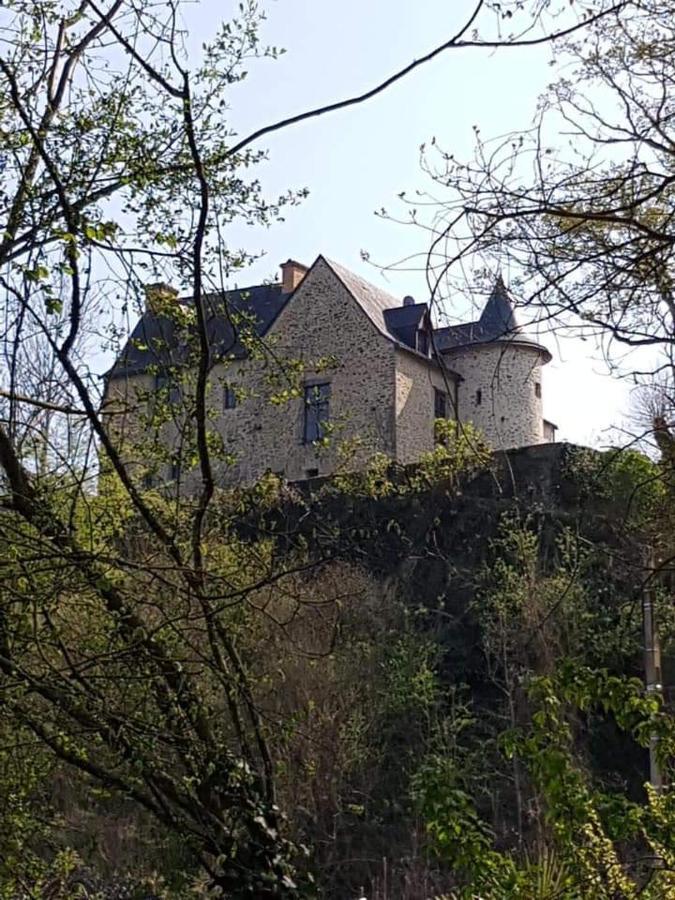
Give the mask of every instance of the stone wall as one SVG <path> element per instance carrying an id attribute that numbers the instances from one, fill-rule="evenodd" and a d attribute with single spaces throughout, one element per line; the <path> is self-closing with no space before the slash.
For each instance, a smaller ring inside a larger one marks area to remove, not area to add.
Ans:
<path id="1" fill-rule="evenodd" d="M 450 378 L 444 379 L 442 371 L 438 366 L 400 348 L 396 348 L 395 395 L 396 417 L 396 460 L 405 464 L 417 461 L 422 454 L 434 448 L 434 393 L 437 388 L 447 395 L 447 417 L 455 419 L 455 380 Z"/>
<path id="2" fill-rule="evenodd" d="M 489 344 L 458 349 L 447 355 L 448 366 L 464 378 L 459 387 L 459 417 L 462 422 L 472 422 L 483 431 L 489 443 L 497 450 L 543 443 L 542 369 L 540 351 L 524 344 L 497 342 Z M 536 384 L 540 386 L 537 394 Z"/>
<path id="3" fill-rule="evenodd" d="M 349 448 L 352 467 L 375 452 L 395 453 L 395 414 L 394 409 L 395 345 L 381 334 L 325 262 L 319 261 L 304 279 L 267 334 L 257 358 L 216 364 L 211 375 L 209 396 L 213 425 L 222 437 L 228 461 L 214 463 L 218 484 L 250 483 L 269 470 L 292 480 L 333 472 L 344 454 Z M 125 438 L 126 458 L 130 459 L 130 441 L 144 443 L 134 412 L 139 394 L 152 390 L 154 378 L 145 374 L 111 381 L 108 389 L 107 406 L 117 414 L 107 418 L 119 444 Z M 330 383 L 330 446 L 318 449 L 304 442 L 304 384 Z M 174 443 L 181 429 L 170 424 L 162 426 L 163 439 Z M 224 386 L 233 388 L 237 397 L 235 408 L 225 409 Z M 279 403 L 274 401 L 283 391 L 299 387 L 301 394 Z M 182 471 L 181 476 L 188 490 L 196 483 L 197 474 Z M 183 427 L 191 426 L 184 418 Z"/>
<path id="4" fill-rule="evenodd" d="M 148 374 L 141 374 L 128 377 L 115 378 L 107 384 L 102 410 L 104 422 L 113 443 L 120 453 L 131 474 L 138 478 L 142 477 L 148 461 L 149 446 L 145 429 L 145 424 L 137 411 L 147 409 L 148 398 L 154 393 L 155 376 Z"/>
<path id="5" fill-rule="evenodd" d="M 542 400 L 534 386 L 541 383 L 541 353 L 532 346 L 499 343 L 454 350 L 447 358 L 448 367 L 464 378 L 457 388 L 436 363 L 399 346 L 381 333 L 329 264 L 320 258 L 297 287 L 289 303 L 282 307 L 253 358 L 218 363 L 211 372 L 209 398 L 212 428 L 221 435 L 227 460 L 214 460 L 215 476 L 220 485 L 251 483 L 269 470 L 293 481 L 332 474 L 340 464 L 355 470 L 375 452 L 382 452 L 407 465 L 434 448 L 435 388 L 447 394 L 447 417 L 474 422 L 497 450 L 543 442 Z M 176 475 L 170 457 L 157 452 L 158 440 L 173 449 L 195 428 L 189 413 L 191 385 L 176 411 L 175 420 L 162 426 L 159 435 L 143 433 L 133 409 L 145 404 L 154 387 L 153 374 L 113 380 L 108 388 L 108 406 L 117 413 L 108 419 L 119 443 L 127 441 L 126 459 L 155 460 L 154 481 L 169 481 Z M 312 384 L 330 385 L 329 442 L 323 447 L 304 441 L 304 386 Z M 184 459 L 179 477 L 188 491 L 196 485 L 197 473 L 187 471 Z M 236 404 L 224 403 L 225 387 L 235 391 Z"/>
<path id="6" fill-rule="evenodd" d="M 347 448 L 352 448 L 352 466 L 377 451 L 395 454 L 393 393 L 395 376 L 394 345 L 381 335 L 340 281 L 323 261 L 319 261 L 305 278 L 266 335 L 262 359 L 238 360 L 216 366 L 211 377 L 211 396 L 215 425 L 233 462 L 215 467 L 219 484 L 252 482 L 269 469 L 291 480 L 333 472 Z M 304 442 L 304 399 L 300 395 L 279 403 L 273 399 L 285 389 L 314 383 L 330 383 L 330 446 L 318 449 Z M 223 409 L 223 385 L 233 386 L 238 396 L 235 409 Z M 293 377 L 301 364 L 301 376 Z M 286 364 L 289 377 L 281 374 Z"/>

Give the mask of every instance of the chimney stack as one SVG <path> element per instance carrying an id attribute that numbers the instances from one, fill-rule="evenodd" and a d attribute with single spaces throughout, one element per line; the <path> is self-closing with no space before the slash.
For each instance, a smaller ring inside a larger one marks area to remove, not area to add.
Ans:
<path id="1" fill-rule="evenodd" d="M 290 259 L 280 265 L 282 276 L 282 294 L 287 294 L 293 292 L 301 282 L 308 270 L 308 267 L 294 260 Z"/>
<path id="2" fill-rule="evenodd" d="M 410 295 L 406 295 L 403 299 L 403 306 L 405 307 L 415 305 L 415 302 L 414 298 Z"/>
<path id="3" fill-rule="evenodd" d="M 145 298 L 145 311 L 155 315 L 161 315 L 167 307 L 172 305 L 178 296 L 178 290 L 163 282 L 157 282 L 148 284 L 144 286 Z"/>

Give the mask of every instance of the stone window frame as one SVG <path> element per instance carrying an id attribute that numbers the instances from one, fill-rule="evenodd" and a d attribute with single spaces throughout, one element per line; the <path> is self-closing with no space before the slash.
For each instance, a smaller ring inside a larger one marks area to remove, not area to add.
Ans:
<path id="1" fill-rule="evenodd" d="M 168 481 L 174 483 L 179 483 L 181 478 L 182 468 L 180 456 L 177 453 L 171 460 L 169 464 Z"/>

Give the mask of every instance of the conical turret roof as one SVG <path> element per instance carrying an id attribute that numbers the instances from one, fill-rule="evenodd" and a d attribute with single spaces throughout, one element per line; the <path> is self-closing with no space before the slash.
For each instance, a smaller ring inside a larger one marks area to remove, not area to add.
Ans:
<path id="1" fill-rule="evenodd" d="M 517 333 L 520 329 L 516 319 L 514 308 L 502 277 L 500 273 L 497 279 L 479 321 L 479 330 L 482 340 L 494 340 Z"/>
<path id="2" fill-rule="evenodd" d="M 550 361 L 551 355 L 548 350 L 524 334 L 517 319 L 512 299 L 501 275 L 498 275 L 489 297 L 480 317 L 477 321 L 439 328 L 435 332 L 437 346 L 443 353 L 456 349 L 498 342 L 511 342 L 518 345 L 536 348 L 542 355 L 544 362 Z"/>

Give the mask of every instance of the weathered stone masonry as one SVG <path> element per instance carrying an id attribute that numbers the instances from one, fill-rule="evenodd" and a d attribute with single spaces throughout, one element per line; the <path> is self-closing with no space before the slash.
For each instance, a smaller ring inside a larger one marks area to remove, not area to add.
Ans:
<path id="1" fill-rule="evenodd" d="M 292 480 L 331 474 L 340 465 L 358 469 L 375 451 L 384 453 L 403 463 L 412 463 L 434 447 L 434 420 L 440 408 L 447 417 L 476 424 L 497 449 L 541 443 L 551 439 L 553 426 L 542 419 L 541 366 L 551 358 L 547 351 L 521 334 L 503 284 L 498 282 L 479 321 L 449 328 L 433 329 L 427 305 L 405 297 L 403 304 L 342 267 L 320 256 L 309 270 L 291 260 L 283 266 L 282 284 L 263 285 L 214 297 L 213 332 L 215 364 L 210 377 L 212 425 L 222 437 L 229 461 L 215 464 L 219 484 L 248 483 L 270 470 Z M 172 329 L 149 307 L 107 379 L 107 408 L 117 405 L 117 416 L 110 422 L 120 443 L 125 435 L 139 437 L 137 410 L 164 366 L 168 372 L 181 357 L 181 346 L 172 346 Z M 329 440 L 313 443 L 305 438 L 305 388 L 320 386 L 327 399 L 327 421 L 321 426 Z M 267 351 L 252 359 L 216 307 L 246 311 Z M 177 443 L 181 425 L 163 427 L 162 440 Z M 295 390 L 291 399 L 273 402 L 285 383 Z M 196 476 L 183 468 L 180 478 L 188 488 Z M 166 481 L 177 476 L 173 467 L 166 474 Z M 170 290 L 161 286 L 162 297 L 172 297 Z M 432 346 L 441 352 L 437 361 Z"/>

